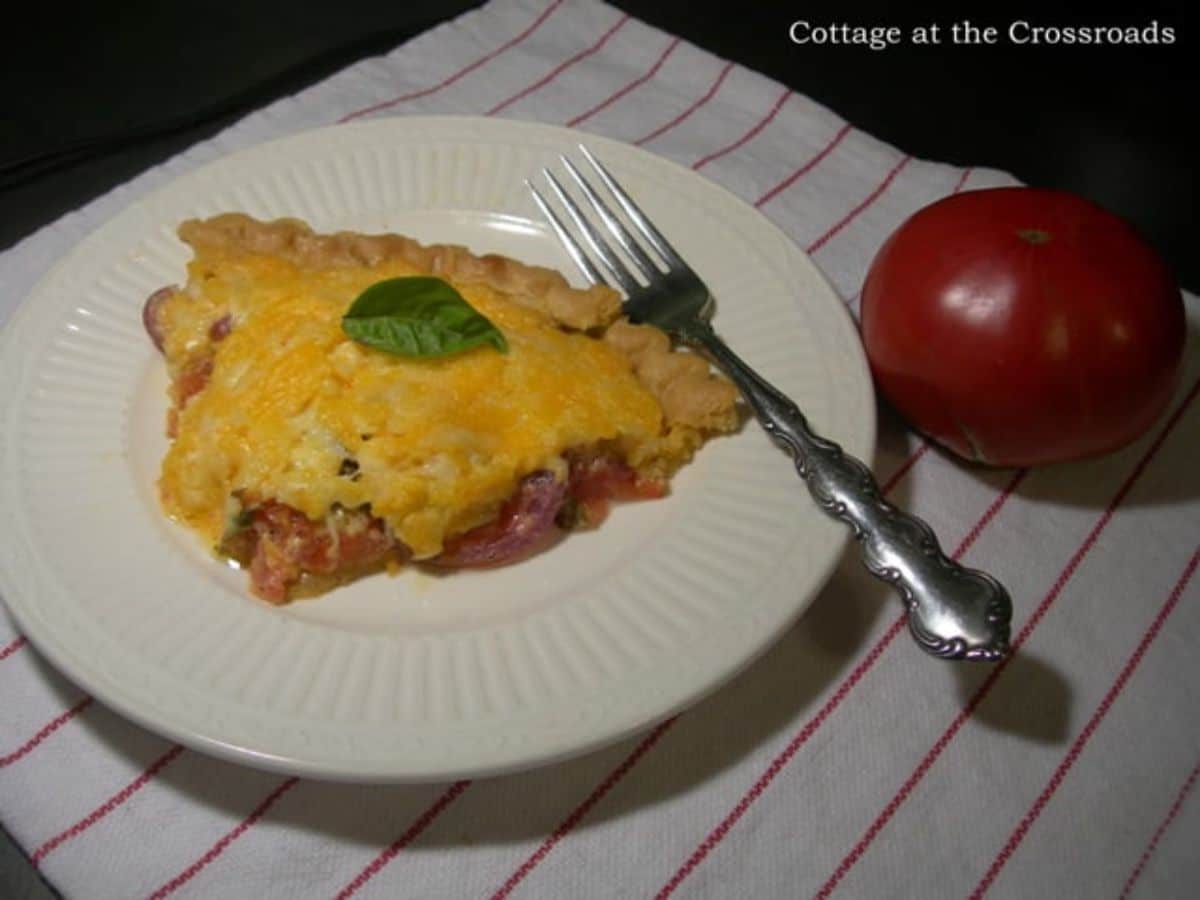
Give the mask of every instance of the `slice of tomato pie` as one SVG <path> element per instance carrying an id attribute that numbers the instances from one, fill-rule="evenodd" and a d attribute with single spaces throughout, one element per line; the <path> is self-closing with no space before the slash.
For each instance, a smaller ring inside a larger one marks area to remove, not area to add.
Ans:
<path id="1" fill-rule="evenodd" d="M 401 235 L 317 234 L 296 219 L 262 222 L 238 213 L 182 223 L 178 235 L 194 250 L 185 287 L 159 290 L 145 303 L 145 326 L 165 357 L 171 381 L 168 432 L 173 439 L 163 463 L 158 489 L 165 512 L 198 532 L 218 552 L 247 566 L 254 594 L 278 603 L 408 559 L 442 567 L 489 566 L 512 562 L 542 548 L 572 524 L 599 522 L 612 498 L 662 497 L 672 473 L 712 434 L 734 430 L 738 421 L 735 389 L 694 354 L 674 351 L 663 332 L 620 319 L 619 297 L 606 287 L 573 288 L 558 273 L 498 256 L 477 256 L 459 246 L 423 245 Z M 343 328 L 343 316 L 365 289 L 389 279 L 431 275 L 447 283 L 503 336 L 503 349 L 488 344 L 438 356 L 399 356 L 358 342 Z"/>

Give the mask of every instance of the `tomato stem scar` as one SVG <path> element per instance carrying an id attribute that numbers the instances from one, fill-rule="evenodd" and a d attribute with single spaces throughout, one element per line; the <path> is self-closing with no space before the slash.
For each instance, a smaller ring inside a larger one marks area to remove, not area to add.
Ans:
<path id="1" fill-rule="evenodd" d="M 1050 233 L 1042 229 L 1031 228 L 1027 229 L 1018 229 L 1017 233 L 1022 239 L 1031 244 L 1038 245 L 1049 243 L 1051 239 Z"/>

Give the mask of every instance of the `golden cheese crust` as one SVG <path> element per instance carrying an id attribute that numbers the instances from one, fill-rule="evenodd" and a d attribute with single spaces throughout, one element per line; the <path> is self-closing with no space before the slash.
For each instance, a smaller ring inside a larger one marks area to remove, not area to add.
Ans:
<path id="1" fill-rule="evenodd" d="M 399 234 L 368 235 L 346 231 L 322 236 L 298 219 L 282 219 L 265 222 L 240 213 L 227 213 L 203 220 L 186 220 L 179 228 L 179 236 L 199 253 L 214 251 L 230 254 L 274 256 L 310 270 L 335 266 L 375 268 L 391 260 L 402 260 L 418 271 L 457 283 L 480 283 L 509 295 L 515 302 L 546 315 L 565 328 L 578 331 L 604 331 L 604 339 L 628 357 L 640 382 L 658 399 L 668 423 L 713 432 L 732 432 L 738 425 L 737 389 L 724 378 L 712 373 L 707 363 L 698 357 L 673 350 L 668 336 L 654 326 L 630 324 L 620 318 L 620 296 L 608 286 L 572 287 L 559 272 L 494 254 L 479 256 L 458 245 L 425 245 Z"/>
<path id="2" fill-rule="evenodd" d="M 662 481 L 688 460 L 708 435 L 737 427 L 736 392 L 696 355 L 673 352 L 665 333 L 619 320 L 620 298 L 607 287 L 574 288 L 558 273 L 498 256 L 477 256 L 456 245 L 424 245 L 400 235 L 318 234 L 296 219 L 262 223 L 239 213 L 181 224 L 179 235 L 194 249 L 187 285 L 161 300 L 153 319 L 171 373 L 175 438 L 164 461 L 159 487 L 165 509 L 218 545 L 246 497 L 278 503 L 318 523 L 337 510 L 368 509 L 418 560 L 435 557 L 448 539 L 493 520 L 526 476 L 543 470 L 565 479 L 571 452 L 601 446 L 643 477 Z M 357 295 L 380 279 L 429 274 L 445 279 L 504 333 L 510 349 L 504 354 L 485 346 L 436 360 L 397 357 L 356 344 L 341 330 L 341 317 Z"/>
<path id="3" fill-rule="evenodd" d="M 510 295 L 517 302 L 544 313 L 566 328 L 583 331 L 606 327 L 620 315 L 620 297 L 611 289 L 602 285 L 583 289 L 572 287 L 559 272 L 494 254 L 479 256 L 459 245 L 424 245 L 406 236 L 395 234 L 370 235 L 348 232 L 325 235 L 314 233 L 306 223 L 291 218 L 262 222 L 240 213 L 228 213 L 204 220 L 188 220 L 179 227 L 179 237 L 198 251 L 212 249 L 226 252 L 273 256 L 304 268 L 317 269 L 335 266 L 369 268 L 400 259 L 418 271 L 456 283 L 481 283 Z"/>

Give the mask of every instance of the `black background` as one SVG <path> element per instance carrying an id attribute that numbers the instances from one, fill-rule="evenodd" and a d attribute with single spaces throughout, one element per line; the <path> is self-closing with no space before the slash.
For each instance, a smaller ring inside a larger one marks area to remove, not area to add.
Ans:
<path id="1" fill-rule="evenodd" d="M 1166 257 L 1186 287 L 1200 285 L 1193 210 L 1200 190 L 1186 133 L 1198 108 L 1193 17 L 1181 4 L 1131 4 L 1116 13 L 1077 10 L 1053 2 L 970 13 L 955 7 L 889 8 L 887 4 L 649 2 L 618 0 L 615 5 L 714 52 L 762 72 L 826 104 L 860 128 L 919 157 L 1006 169 L 1028 183 L 1079 191 L 1131 220 Z M 39 176 L 12 170 L 0 191 L 0 246 L 6 246 L 67 211 L 221 128 L 275 97 L 294 92 L 363 56 L 383 52 L 429 27 L 478 4 L 459 0 L 343 0 L 307 5 L 290 0 L 250 0 L 232 5 L 134 1 L 67 8 L 48 4 L 9 38 L 1 83 L 6 108 L 0 130 L 0 162 L 6 163 L 80 145 L 97 155 Z M 796 46 L 787 37 L 791 21 L 902 26 L 939 22 L 944 32 L 963 18 L 1004 30 L 1017 18 L 1041 25 L 1170 25 L 1178 38 L 1172 46 L 1014 46 L 1005 39 L 995 46 L 901 44 L 881 52 L 854 46 Z"/>

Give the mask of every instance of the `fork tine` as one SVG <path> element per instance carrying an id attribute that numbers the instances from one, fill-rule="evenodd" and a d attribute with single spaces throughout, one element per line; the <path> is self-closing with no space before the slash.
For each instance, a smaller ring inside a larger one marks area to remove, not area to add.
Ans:
<path id="1" fill-rule="evenodd" d="M 620 284 L 627 294 L 631 294 L 642 287 L 602 237 L 549 169 L 543 169 L 543 174 L 574 223 L 583 234 L 588 244 Z"/>
<path id="2" fill-rule="evenodd" d="M 564 166 L 584 194 L 592 207 L 600 217 L 612 235 L 625 250 L 646 279 L 653 282 L 661 279 L 662 273 L 658 265 L 647 254 L 641 246 L 609 208 L 568 157 L 563 154 L 560 158 Z"/>
<path id="3" fill-rule="evenodd" d="M 549 222 L 560 242 L 588 280 L 594 284 L 608 284 L 607 279 L 571 235 L 557 214 L 533 184 L 527 179 L 526 184 L 533 196 L 535 202 Z"/>
<path id="4" fill-rule="evenodd" d="M 641 233 L 658 252 L 667 263 L 673 266 L 685 269 L 689 268 L 684 260 L 645 215 L 608 171 L 584 145 L 580 144 L 579 149 L 595 170 L 608 189 Z"/>

